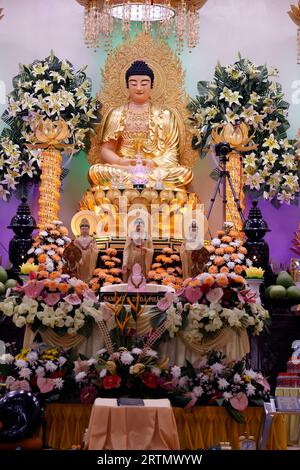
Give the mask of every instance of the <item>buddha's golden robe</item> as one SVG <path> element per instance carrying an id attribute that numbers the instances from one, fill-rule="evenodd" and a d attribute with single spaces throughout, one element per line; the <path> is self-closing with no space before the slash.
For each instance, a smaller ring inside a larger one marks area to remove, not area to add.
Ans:
<path id="1" fill-rule="evenodd" d="M 149 173 L 149 179 L 154 184 L 160 176 L 166 186 L 174 188 L 179 187 L 186 188 L 191 183 L 193 176 L 191 169 L 185 167 L 180 164 L 180 134 L 177 121 L 175 115 L 169 110 L 158 105 L 151 104 L 149 111 L 146 116 L 147 124 L 138 126 L 141 130 L 132 130 L 133 126 L 128 117 L 128 105 L 123 105 L 114 109 L 109 113 L 103 126 L 103 131 L 101 141 L 102 144 L 112 140 L 117 141 L 117 155 L 122 158 L 135 158 L 137 154 L 137 143 L 140 143 L 140 151 L 143 158 L 153 160 L 157 167 Z M 122 175 L 125 184 L 131 183 L 131 175 L 125 170 L 116 168 L 112 165 L 102 162 L 99 148 L 99 163 L 94 164 L 89 171 L 89 177 L 92 185 L 109 186 L 114 177 L 118 178 Z"/>

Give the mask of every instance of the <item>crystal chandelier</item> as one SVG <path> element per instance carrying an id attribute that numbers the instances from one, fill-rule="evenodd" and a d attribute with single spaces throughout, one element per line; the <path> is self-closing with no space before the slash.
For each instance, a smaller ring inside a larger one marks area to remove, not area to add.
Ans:
<path id="1" fill-rule="evenodd" d="M 109 52 L 112 46 L 112 36 L 115 30 L 121 28 L 123 39 L 129 37 L 131 29 L 131 23 L 135 21 L 141 23 L 142 32 L 154 34 L 163 39 L 167 39 L 174 34 L 176 40 L 177 52 L 181 53 L 185 45 L 191 50 L 198 44 L 199 38 L 199 10 L 208 0 L 122 0 L 75 0 L 85 8 L 84 25 L 85 46 L 96 49 L 99 45 L 100 41 L 104 42 L 105 49 Z"/>

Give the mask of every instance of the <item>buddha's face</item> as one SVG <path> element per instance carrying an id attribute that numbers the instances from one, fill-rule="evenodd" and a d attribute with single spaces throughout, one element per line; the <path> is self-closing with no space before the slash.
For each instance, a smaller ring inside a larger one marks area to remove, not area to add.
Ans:
<path id="1" fill-rule="evenodd" d="M 137 75 L 134 75 L 129 77 L 128 83 L 129 99 L 130 100 L 138 104 L 143 104 L 149 100 L 151 92 L 151 81 L 150 77 L 142 75 L 141 76 Z"/>

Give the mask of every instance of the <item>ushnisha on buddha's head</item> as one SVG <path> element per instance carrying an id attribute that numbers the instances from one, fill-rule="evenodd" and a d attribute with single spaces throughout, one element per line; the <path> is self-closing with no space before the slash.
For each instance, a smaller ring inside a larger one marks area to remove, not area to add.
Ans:
<path id="1" fill-rule="evenodd" d="M 154 81 L 154 74 L 153 70 L 149 67 L 147 63 L 143 61 L 135 61 L 126 72 L 126 84 L 128 89 L 129 95 L 129 100 L 137 104 L 144 104 L 150 99 L 151 91 L 153 87 Z"/>
<path id="2" fill-rule="evenodd" d="M 80 235 L 83 236 L 89 236 L 90 232 L 90 225 L 87 219 L 85 218 L 84 217 L 81 221 L 80 226 Z"/>

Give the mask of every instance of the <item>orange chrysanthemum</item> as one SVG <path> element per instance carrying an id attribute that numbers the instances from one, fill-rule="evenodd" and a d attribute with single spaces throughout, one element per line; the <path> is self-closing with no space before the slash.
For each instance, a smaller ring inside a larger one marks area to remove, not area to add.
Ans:
<path id="1" fill-rule="evenodd" d="M 228 243 L 232 242 L 232 238 L 230 236 L 226 236 L 226 235 L 221 238 L 222 243 Z"/>
<path id="2" fill-rule="evenodd" d="M 235 250 L 234 247 L 230 246 L 226 246 L 224 249 L 225 253 L 228 254 L 234 253 Z"/>
<path id="3" fill-rule="evenodd" d="M 225 264 L 225 262 L 224 258 L 220 256 L 216 256 L 213 261 L 216 266 L 223 266 L 221 265 Z"/>
<path id="4" fill-rule="evenodd" d="M 220 270 L 220 273 L 229 273 L 229 268 L 227 266 L 223 266 Z"/>
<path id="5" fill-rule="evenodd" d="M 58 286 L 59 291 L 63 293 L 67 293 L 69 291 L 70 287 L 67 283 L 59 283 Z"/>
<path id="6" fill-rule="evenodd" d="M 216 281 L 217 285 L 220 287 L 224 287 L 228 286 L 229 282 L 229 281 L 228 277 L 224 274 L 224 275 L 217 276 Z"/>
<path id="7" fill-rule="evenodd" d="M 40 254 L 38 257 L 38 262 L 43 264 L 44 263 L 46 262 L 47 258 L 46 254 Z"/>
<path id="8" fill-rule="evenodd" d="M 240 275 L 241 274 L 243 273 L 244 269 L 244 267 L 240 265 L 236 265 L 234 269 L 236 273 Z"/>
<path id="9" fill-rule="evenodd" d="M 208 273 L 213 274 L 219 273 L 218 272 L 218 268 L 215 266 L 213 265 L 209 267 L 208 272 Z"/>

